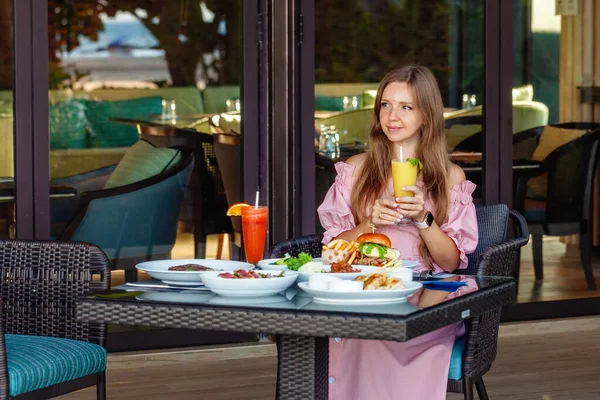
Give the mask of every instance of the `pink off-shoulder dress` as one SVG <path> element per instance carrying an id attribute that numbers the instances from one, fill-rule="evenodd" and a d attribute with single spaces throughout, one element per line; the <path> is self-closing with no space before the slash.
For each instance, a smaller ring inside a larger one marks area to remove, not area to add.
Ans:
<path id="1" fill-rule="evenodd" d="M 464 326 L 460 322 L 402 343 L 386 341 L 334 338 L 330 339 L 329 354 L 329 400 L 352 400 L 445 399 L 450 358 L 455 339 L 464 334 Z M 467 255 L 476 249 L 478 238 L 476 215 L 472 197 L 475 186 L 471 181 L 465 181 L 451 188 L 449 215 L 445 223 L 440 227 L 455 243 L 460 253 L 460 270 L 468 266 Z M 354 166 L 340 162 L 335 165 L 337 176 L 324 201 L 318 208 L 319 218 L 325 230 L 323 243 L 327 243 L 341 233 L 355 227 L 350 204 L 350 196 L 354 178 Z M 417 227 L 381 226 L 377 231 L 390 237 L 393 247 L 401 251 L 402 258 L 419 262 L 415 270 L 419 271 L 425 268 L 419 253 L 420 237 Z M 391 179 L 383 195 L 393 199 L 393 190 Z M 467 286 L 449 295 L 447 300 L 472 287 Z M 443 268 L 434 263 L 433 273 L 444 272 Z M 435 214 L 430 201 L 426 200 L 425 208 Z"/>

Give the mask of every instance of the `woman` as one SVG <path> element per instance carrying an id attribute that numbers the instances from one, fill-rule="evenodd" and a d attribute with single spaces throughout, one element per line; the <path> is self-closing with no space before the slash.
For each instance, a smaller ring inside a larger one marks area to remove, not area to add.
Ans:
<path id="1" fill-rule="evenodd" d="M 429 270 L 433 273 L 451 272 L 467 267 L 468 261 L 466 256 L 476 248 L 478 237 L 475 209 L 471 198 L 476 185 L 466 180 L 461 168 L 452 164 L 447 154 L 443 115 L 443 105 L 437 82 L 430 70 L 422 66 L 408 65 L 393 70 L 384 77 L 378 89 L 369 136 L 369 151 L 336 164 L 338 174 L 323 203 L 318 209 L 321 223 L 326 230 L 323 242 L 327 243 L 334 238 L 341 238 L 351 241 L 374 228 L 390 237 L 393 247 L 400 250 L 403 258 L 418 261 L 417 271 Z M 456 324 L 419 337 L 405 343 L 337 338 L 330 340 L 330 375 L 329 398 L 338 400 L 401 399 L 445 399 L 450 356 L 455 339 L 464 333 L 464 325 Z M 391 160 L 399 157 L 399 144 L 405 158 L 418 158 L 424 164 L 419 173 L 416 186 L 409 186 L 403 189 L 414 192 L 414 197 L 393 198 L 391 175 Z M 422 291 L 419 303 L 437 303 L 436 296 L 446 297 L 449 293 Z M 403 216 L 413 217 L 417 226 L 397 226 L 393 224 Z"/>

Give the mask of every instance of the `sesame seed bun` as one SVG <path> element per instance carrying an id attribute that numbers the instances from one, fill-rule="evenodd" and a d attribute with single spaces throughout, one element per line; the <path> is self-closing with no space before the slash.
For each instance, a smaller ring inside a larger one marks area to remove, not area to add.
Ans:
<path id="1" fill-rule="evenodd" d="M 358 236 L 357 241 L 359 244 L 366 243 L 372 243 L 380 245 L 387 247 L 391 247 L 391 241 L 388 236 L 378 233 L 364 233 Z"/>

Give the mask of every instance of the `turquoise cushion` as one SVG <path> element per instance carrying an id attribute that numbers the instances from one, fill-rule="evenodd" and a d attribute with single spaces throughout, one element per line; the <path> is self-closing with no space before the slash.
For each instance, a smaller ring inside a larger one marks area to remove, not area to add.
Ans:
<path id="1" fill-rule="evenodd" d="M 137 127 L 112 121 L 111 118 L 123 118 L 127 119 L 146 118 L 151 115 L 158 115 L 162 113 L 161 97 L 147 97 L 138 99 L 115 101 L 88 101 L 86 105 L 86 114 L 87 126 L 90 136 L 90 144 L 92 148 L 101 147 L 125 147 L 130 146 L 138 140 L 138 136 Z"/>
<path id="2" fill-rule="evenodd" d="M 144 140 L 140 140 L 129 148 L 110 176 L 104 187 L 105 189 L 123 186 L 144 180 L 160 174 L 176 164 L 180 159 L 180 151 L 169 148 L 158 148 L 149 143 Z"/>
<path id="3" fill-rule="evenodd" d="M 449 374 L 448 379 L 453 380 L 461 380 L 463 375 L 462 370 L 463 355 L 466 339 L 466 334 L 464 336 L 457 340 L 456 340 L 452 351 L 450 363 Z"/>
<path id="4" fill-rule="evenodd" d="M 333 96 L 335 97 L 327 96 L 315 96 L 315 110 L 332 111 L 344 111 L 344 97 L 346 97 L 351 102 L 353 97 L 357 97 L 357 109 L 361 104 L 361 95 L 347 95 L 349 96 Z"/>
<path id="5" fill-rule="evenodd" d="M 106 369 L 107 354 L 104 348 L 95 344 L 74 340 L 50 337 L 6 334 L 5 338 L 7 357 L 10 396 L 14 396 L 100 372 Z"/>
<path id="6" fill-rule="evenodd" d="M 86 138 L 85 113 L 85 102 L 75 99 L 49 105 L 49 131 L 50 149 L 80 149 L 87 147 Z"/>

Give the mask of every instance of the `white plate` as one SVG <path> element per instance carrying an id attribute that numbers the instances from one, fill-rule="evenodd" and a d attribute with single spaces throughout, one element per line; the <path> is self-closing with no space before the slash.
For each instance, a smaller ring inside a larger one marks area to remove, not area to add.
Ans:
<path id="1" fill-rule="evenodd" d="M 203 304 L 216 295 L 210 293 L 191 293 L 188 291 L 173 293 L 175 292 L 162 292 L 148 291 L 136 296 L 136 299 L 147 301 L 193 304 Z"/>
<path id="2" fill-rule="evenodd" d="M 199 264 L 213 269 L 217 271 L 233 271 L 239 269 L 254 269 L 253 265 L 248 263 L 236 261 L 224 260 L 190 259 L 185 259 L 181 260 L 162 260 L 148 261 L 136 265 L 136 268 L 146 273 L 152 277 L 170 285 L 197 286 L 203 283 L 199 276 L 205 273 L 214 271 L 169 271 L 168 268 L 175 266 L 187 264 Z"/>
<path id="3" fill-rule="evenodd" d="M 411 260 L 402 260 L 402 265 L 400 267 L 413 269 L 418 266 L 419 263 L 417 261 Z"/>
<path id="4" fill-rule="evenodd" d="M 279 257 L 281 258 L 276 258 L 264 259 L 260 261 L 259 261 L 257 265 L 262 269 L 279 270 L 279 271 L 284 270 L 288 270 L 287 265 L 283 264 L 281 265 L 271 264 L 279 260 L 284 257 Z M 312 262 L 313 261 L 317 262 L 321 261 L 321 258 L 313 258 Z"/>
<path id="5" fill-rule="evenodd" d="M 220 271 L 210 271 L 202 274 L 201 278 L 207 288 L 217 294 L 224 296 L 244 297 L 259 296 L 270 296 L 284 291 L 294 283 L 298 277 L 298 273 L 291 271 L 285 271 L 283 277 L 279 277 L 256 279 L 235 279 L 219 278 Z M 277 276 L 281 271 L 273 270 L 261 270 L 260 273 L 269 273 Z"/>
<path id="6" fill-rule="evenodd" d="M 313 301 L 317 303 L 330 304 L 372 304 L 395 303 L 405 302 L 409 296 L 422 287 L 421 282 L 405 282 L 406 288 L 402 289 L 378 290 L 351 291 L 343 292 L 337 292 L 326 290 L 318 290 L 309 288 L 307 282 L 299 282 L 298 287 L 313 297 Z"/>

